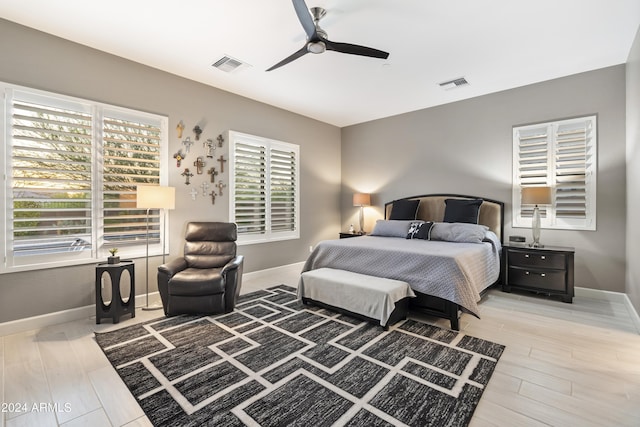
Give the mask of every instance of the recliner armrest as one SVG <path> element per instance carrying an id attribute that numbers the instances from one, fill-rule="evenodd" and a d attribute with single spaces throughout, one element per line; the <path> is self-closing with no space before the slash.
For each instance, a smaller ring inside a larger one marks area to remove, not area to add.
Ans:
<path id="1" fill-rule="evenodd" d="M 227 263 L 228 264 L 224 265 L 220 273 L 223 275 L 227 274 L 228 271 L 232 270 L 237 269 L 242 265 L 244 257 L 242 255 L 238 255 Z"/>
<path id="2" fill-rule="evenodd" d="M 221 271 L 221 274 L 225 280 L 225 312 L 229 313 L 234 310 L 236 301 L 240 292 L 242 284 L 243 267 L 244 255 L 238 255 L 224 266 Z"/>
<path id="3" fill-rule="evenodd" d="M 187 268 L 187 263 L 185 259 L 180 257 L 172 260 L 166 263 L 159 266 L 158 271 L 163 273 L 171 277 L 177 273 Z"/>

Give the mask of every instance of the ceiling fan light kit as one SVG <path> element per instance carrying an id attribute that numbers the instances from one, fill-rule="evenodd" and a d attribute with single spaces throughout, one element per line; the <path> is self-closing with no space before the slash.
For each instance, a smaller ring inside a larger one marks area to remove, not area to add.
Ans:
<path id="1" fill-rule="evenodd" d="M 319 7 L 308 8 L 304 0 L 292 0 L 295 11 L 302 26 L 307 36 L 307 42 L 302 48 L 265 71 L 271 71 L 289 63 L 308 53 L 320 54 L 328 50 L 349 54 L 384 59 L 388 59 L 389 53 L 379 50 L 363 46 L 345 43 L 333 42 L 328 40 L 326 32 L 319 25 L 320 19 L 326 15 L 326 10 Z"/>

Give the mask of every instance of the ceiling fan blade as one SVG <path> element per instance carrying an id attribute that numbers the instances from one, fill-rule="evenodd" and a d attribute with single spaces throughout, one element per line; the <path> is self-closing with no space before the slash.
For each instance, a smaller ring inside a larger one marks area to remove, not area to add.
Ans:
<path id="1" fill-rule="evenodd" d="M 306 4 L 304 0 L 293 0 L 293 5 L 299 20 L 307 35 L 308 39 L 312 40 L 317 38 L 316 28 L 312 17 Z"/>
<path id="2" fill-rule="evenodd" d="M 284 59 L 268 69 L 265 71 L 271 71 L 289 63 L 295 60 L 308 53 L 308 51 L 306 45 L 305 46 L 288 57 Z"/>
<path id="3" fill-rule="evenodd" d="M 379 50 L 363 46 L 356 45 L 345 43 L 334 42 L 324 39 L 323 40 L 326 46 L 326 49 L 342 53 L 364 56 L 385 59 L 387 59 L 390 53 Z"/>

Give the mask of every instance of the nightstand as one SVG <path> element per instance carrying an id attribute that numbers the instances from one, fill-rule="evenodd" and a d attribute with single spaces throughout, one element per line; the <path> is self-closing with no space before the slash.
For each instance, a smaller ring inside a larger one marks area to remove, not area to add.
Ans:
<path id="1" fill-rule="evenodd" d="M 339 238 L 341 239 L 345 238 L 358 237 L 363 235 L 365 234 L 347 232 L 340 232 L 339 234 Z"/>
<path id="2" fill-rule="evenodd" d="M 540 248 L 533 248 L 526 245 L 510 244 L 503 247 L 503 256 L 505 257 L 502 290 L 509 293 L 513 289 L 527 290 L 535 292 L 561 296 L 563 302 L 571 303 L 574 295 L 574 248 L 569 247 L 547 246 Z"/>

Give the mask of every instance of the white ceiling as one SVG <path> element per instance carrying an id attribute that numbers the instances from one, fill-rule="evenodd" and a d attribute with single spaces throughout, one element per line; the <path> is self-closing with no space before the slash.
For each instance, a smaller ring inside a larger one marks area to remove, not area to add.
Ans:
<path id="1" fill-rule="evenodd" d="M 389 58 L 385 60 L 328 52 L 318 55 L 309 54 L 271 73 L 265 70 L 302 47 L 306 38 L 290 0 L 120 0 L 97 1 L 77 0 L 0 0 L 0 17 L 156 68 L 341 127 L 626 62 L 635 35 L 640 25 L 640 0 L 634 0 L 306 0 L 309 7 L 320 6 L 328 10 L 321 23 L 330 40 L 362 45 L 390 52 Z M 251 65 L 232 73 L 224 73 L 210 65 L 224 55 L 229 55 Z M 465 76 L 471 85 L 446 91 L 438 83 Z"/>

